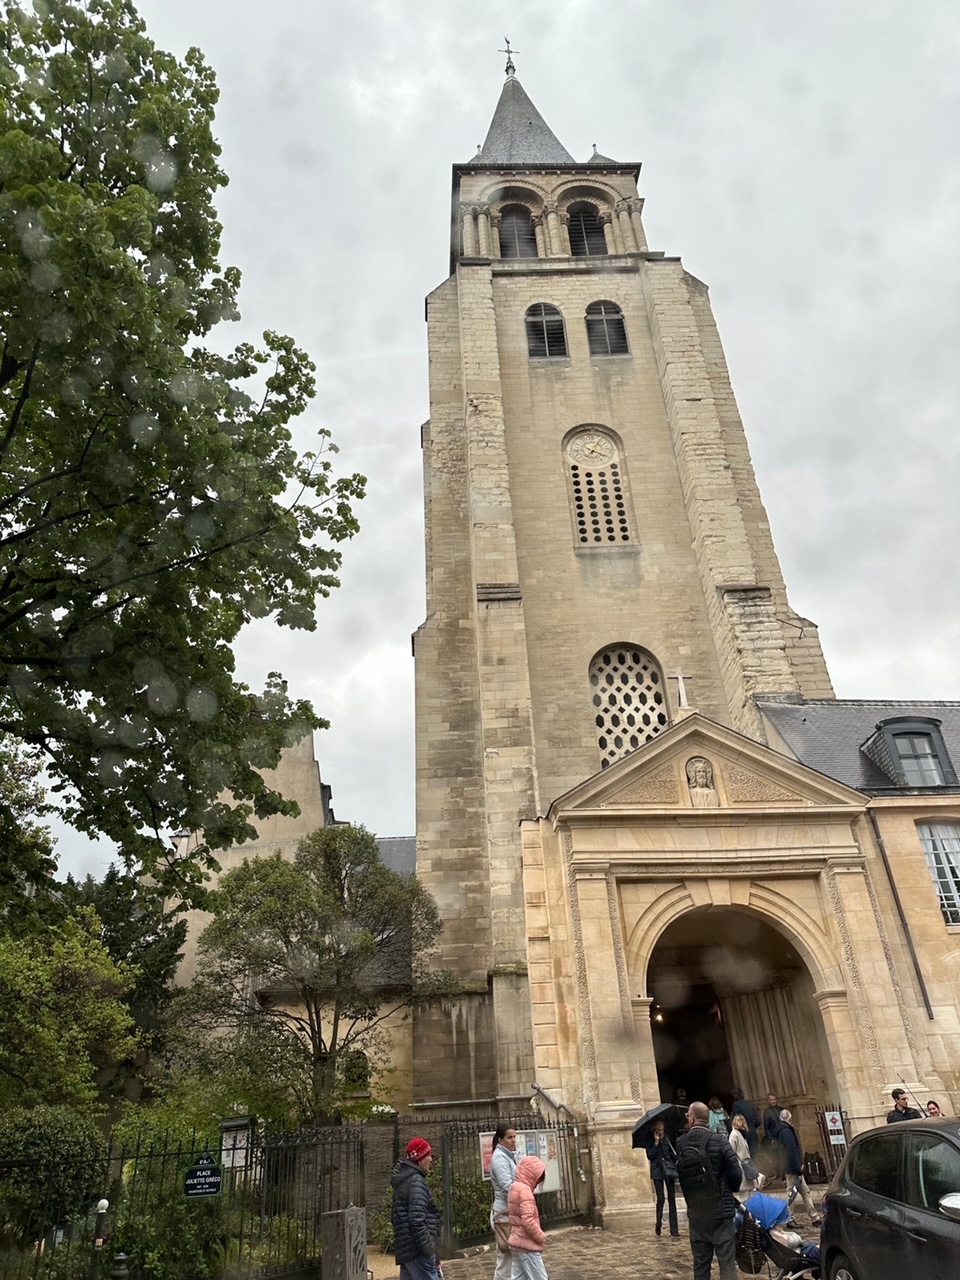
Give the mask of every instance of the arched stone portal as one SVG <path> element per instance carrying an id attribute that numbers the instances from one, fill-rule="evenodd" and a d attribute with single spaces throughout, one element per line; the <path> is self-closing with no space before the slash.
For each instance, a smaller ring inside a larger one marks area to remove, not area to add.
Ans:
<path id="1" fill-rule="evenodd" d="M 813 1107 L 837 1099 L 837 1089 L 820 1012 L 814 994 L 815 984 L 805 962 L 787 933 L 752 911 L 735 907 L 692 910 L 676 918 L 661 934 L 651 954 L 647 972 L 649 1011 L 660 1098 L 670 1102 L 681 1088 L 690 1100 L 718 1095 L 729 1109 L 733 1087 L 740 1086 L 748 1096 L 761 1101 L 771 1092 L 792 1109 L 811 1137 L 815 1134 Z"/>

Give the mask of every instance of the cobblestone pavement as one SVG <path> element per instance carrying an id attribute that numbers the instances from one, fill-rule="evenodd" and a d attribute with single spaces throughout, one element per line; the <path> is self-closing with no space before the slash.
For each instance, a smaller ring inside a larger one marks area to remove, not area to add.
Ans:
<path id="1" fill-rule="evenodd" d="M 686 1227 L 681 1227 L 680 1238 L 655 1237 L 652 1226 L 645 1231 L 607 1231 L 585 1227 L 572 1227 L 549 1232 L 543 1257 L 549 1280 L 688 1280 L 692 1277 L 692 1260 Z M 443 1264 L 444 1280 L 492 1280 L 494 1261 L 493 1253 L 487 1252 L 473 1257 L 447 1260 Z"/>

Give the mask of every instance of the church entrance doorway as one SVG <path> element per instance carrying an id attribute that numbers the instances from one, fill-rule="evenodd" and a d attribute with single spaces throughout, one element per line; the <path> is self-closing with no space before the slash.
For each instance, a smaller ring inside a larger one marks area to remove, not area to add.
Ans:
<path id="1" fill-rule="evenodd" d="M 814 982 L 798 950 L 784 933 L 756 914 L 741 908 L 709 908 L 686 913 L 667 927 L 651 954 L 647 982 L 660 1100 L 673 1102 L 681 1089 L 689 1101 L 719 1097 L 729 1113 L 735 1086 L 765 1107 L 768 1093 L 775 1094 L 781 1106 L 790 1106 L 799 1121 L 836 1095 L 822 1020 L 814 996 Z"/>

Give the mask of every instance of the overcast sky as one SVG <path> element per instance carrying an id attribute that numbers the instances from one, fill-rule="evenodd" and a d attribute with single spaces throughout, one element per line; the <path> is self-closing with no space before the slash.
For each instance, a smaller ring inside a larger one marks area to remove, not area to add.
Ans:
<path id="1" fill-rule="evenodd" d="M 231 186 L 220 196 L 224 259 L 243 273 L 238 341 L 268 327 L 292 334 L 317 362 L 319 391 L 301 430 L 327 426 L 340 446 L 342 467 L 370 477 L 359 536 L 345 549 L 341 589 L 322 605 L 313 635 L 259 627 L 244 636 L 240 672 L 253 685 L 277 667 L 332 723 L 316 740 L 323 777 L 333 788 L 336 813 L 384 835 L 414 832 L 413 633 L 424 613 L 419 427 L 428 414 L 423 297 L 447 275 L 451 163 L 468 160 L 484 137 L 502 85 L 504 35 L 515 47 L 518 78 L 560 140 L 577 159 L 588 159 L 594 141 L 605 156 L 643 163 L 640 183 L 649 247 L 682 256 L 687 269 L 708 284 L 793 607 L 817 622 L 838 697 L 960 698 L 959 454 L 960 14 L 951 0 L 564 0 L 360 0 L 140 0 L 153 39 L 180 56 L 197 44 L 217 72 L 222 91 L 216 128 Z M 108 854 L 86 852 L 75 836 L 60 837 L 64 869 L 101 871 Z"/>

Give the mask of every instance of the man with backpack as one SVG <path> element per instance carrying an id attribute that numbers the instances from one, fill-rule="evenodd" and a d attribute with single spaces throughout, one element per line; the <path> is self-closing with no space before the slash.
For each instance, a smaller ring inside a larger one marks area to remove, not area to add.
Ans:
<path id="1" fill-rule="evenodd" d="M 720 1268 L 720 1280 L 738 1280 L 735 1252 L 735 1223 L 736 1202 L 733 1193 L 740 1188 L 742 1173 L 740 1163 L 728 1141 L 709 1129 L 709 1109 L 703 1102 L 693 1102 L 687 1112 L 689 1128 L 676 1142 L 677 1157 L 676 1164 L 681 1191 L 686 1202 L 694 1267 L 694 1280 L 709 1280 L 714 1254 Z"/>

